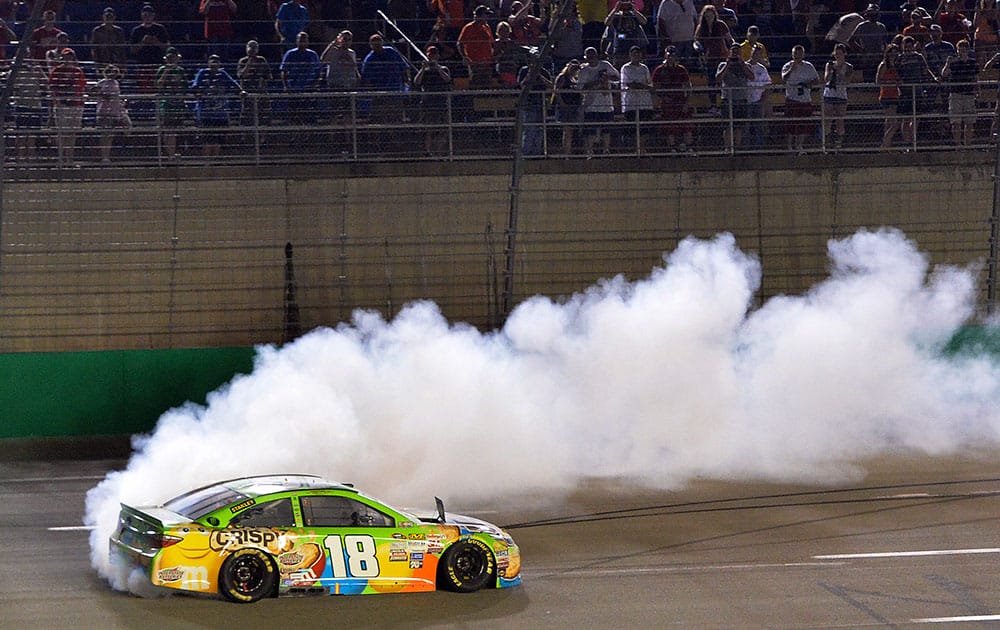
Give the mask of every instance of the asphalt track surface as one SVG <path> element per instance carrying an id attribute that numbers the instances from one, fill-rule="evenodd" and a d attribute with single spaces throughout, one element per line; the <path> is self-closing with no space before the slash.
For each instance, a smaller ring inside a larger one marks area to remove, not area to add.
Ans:
<path id="1" fill-rule="evenodd" d="M 917 458 L 885 459 L 867 463 L 868 476 L 833 488 L 748 482 L 697 482 L 680 491 L 652 491 L 624 483 L 594 482 L 561 497 L 502 496 L 490 504 L 449 505 L 449 511 L 470 513 L 509 527 L 523 549 L 524 584 L 519 588 L 463 595 L 450 593 L 270 599 L 248 606 L 189 595 L 146 600 L 114 591 L 89 568 L 87 530 L 54 528 L 80 526 L 85 492 L 123 461 L 0 461 L 0 627 L 5 628 L 574 628 L 695 628 L 1000 627 L 1000 457 L 996 453 L 974 460 Z"/>

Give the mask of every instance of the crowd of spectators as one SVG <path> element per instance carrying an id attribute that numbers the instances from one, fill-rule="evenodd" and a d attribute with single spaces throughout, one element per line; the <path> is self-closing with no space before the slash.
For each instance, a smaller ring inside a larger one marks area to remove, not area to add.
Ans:
<path id="1" fill-rule="evenodd" d="M 307 125 L 314 117 L 313 97 L 318 91 L 342 94 L 363 90 L 386 92 L 421 91 L 424 106 L 441 108 L 441 92 L 462 88 L 514 89 L 530 81 L 530 89 L 552 96 L 529 100 L 521 116 L 531 126 L 551 108 L 558 122 L 582 123 L 582 129 L 563 129 L 563 151 L 608 152 L 614 121 L 669 120 L 665 142 L 683 151 L 691 147 L 689 88 L 703 76 L 710 104 L 706 114 L 744 122 L 727 127 L 726 145 L 752 147 L 762 143 L 762 121 L 771 113 L 766 91 L 772 81 L 784 83 L 787 148 L 800 153 L 817 133 L 813 93 L 822 86 L 823 132 L 838 147 L 845 136 L 844 120 L 852 83 L 877 83 L 885 118 L 882 145 L 889 148 L 898 133 L 907 145 L 917 136 L 914 114 L 930 100 L 947 112 L 956 145 L 969 144 L 974 130 L 976 84 L 982 71 L 1000 66 L 1000 23 L 995 0 L 912 0 L 886 6 L 853 0 L 718 0 L 718 4 L 678 0 L 577 0 L 567 8 L 553 0 L 345 0 L 172 0 L 99 4 L 89 0 L 0 0 L 0 58 L 10 59 L 17 41 L 26 40 L 27 58 L 14 89 L 17 127 L 35 130 L 47 123 L 57 130 L 58 156 L 72 161 L 86 92 L 97 99 L 102 159 L 109 159 L 111 138 L 131 125 L 121 92 L 156 94 L 157 122 L 175 130 L 191 112 L 202 131 L 204 155 L 218 155 L 237 101 L 242 123 L 266 119 L 271 103 L 251 97 L 277 91 L 300 96 L 286 102 L 289 121 Z M 382 124 L 402 122 L 403 110 L 395 99 L 376 96 L 365 109 L 368 121 Z M 349 99 L 332 100 L 332 118 L 354 123 L 356 111 Z M 548 42 L 551 62 L 540 72 L 525 72 L 540 47 Z M 27 24 L 35 2 L 44 2 L 41 25 Z M 18 155 L 29 157 L 34 152 L 34 139 L 17 142 Z M 439 137 L 428 131 L 426 152 L 441 152 Z M 537 153 L 537 136 L 528 131 L 524 140 L 527 152 Z M 78 60 L 93 63 L 90 88 Z M 176 137 L 165 135 L 165 152 L 176 153 Z M 643 137 L 634 134 L 625 141 L 641 150 Z M 422 119 L 444 123 L 440 109 Z M 772 57 L 788 62 L 772 69 Z"/>

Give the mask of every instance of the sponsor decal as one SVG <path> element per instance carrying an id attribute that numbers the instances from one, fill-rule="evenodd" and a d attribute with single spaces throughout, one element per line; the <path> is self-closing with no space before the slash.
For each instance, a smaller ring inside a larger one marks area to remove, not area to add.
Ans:
<path id="1" fill-rule="evenodd" d="M 443 541 L 445 537 L 440 534 L 427 534 L 427 553 L 435 554 L 439 554 L 443 552 Z"/>
<path id="2" fill-rule="evenodd" d="M 406 550 L 390 549 L 389 556 L 389 561 L 394 562 L 407 561 L 409 556 Z"/>
<path id="3" fill-rule="evenodd" d="M 165 568 L 158 571 L 157 578 L 159 582 L 166 583 L 178 582 L 183 578 L 184 570 L 181 566 Z"/>
<path id="4" fill-rule="evenodd" d="M 408 540 L 425 540 L 427 536 L 423 533 L 412 533 L 407 535 Z"/>
<path id="5" fill-rule="evenodd" d="M 252 498 L 237 504 L 230 507 L 231 513 L 235 513 L 253 505 L 257 502 Z"/>
<path id="6" fill-rule="evenodd" d="M 417 552 L 422 554 L 427 551 L 428 544 L 426 540 L 409 540 L 407 543 L 407 547 L 410 552 Z"/>
<path id="7" fill-rule="evenodd" d="M 410 554 L 410 558 L 409 569 L 420 569 L 423 567 L 424 555 L 425 554 L 417 552 Z"/>
<path id="8" fill-rule="evenodd" d="M 398 540 L 403 540 L 406 538 L 405 537 L 402 533 L 398 532 L 394 532 L 393 534 L 392 532 L 392 538 Z"/>
<path id="9" fill-rule="evenodd" d="M 278 562 L 281 567 L 293 567 L 301 564 L 304 559 L 305 555 L 302 550 L 297 550 L 284 553 L 278 556 Z"/>
<path id="10" fill-rule="evenodd" d="M 210 548 L 217 551 L 233 547 L 254 546 L 267 547 L 277 542 L 279 536 L 275 531 L 268 529 L 230 529 L 212 532 L 210 540 Z"/>

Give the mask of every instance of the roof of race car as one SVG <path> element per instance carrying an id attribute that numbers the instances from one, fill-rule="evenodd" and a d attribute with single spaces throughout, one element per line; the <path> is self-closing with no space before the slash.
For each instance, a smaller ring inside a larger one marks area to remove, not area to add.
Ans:
<path id="1" fill-rule="evenodd" d="M 331 482 L 318 476 L 292 474 L 290 475 L 267 475 L 239 478 L 218 482 L 189 491 L 166 502 L 163 507 L 192 519 L 197 519 L 220 507 L 274 493 L 298 490 L 328 489 L 358 492 L 353 486 Z"/>
<path id="2" fill-rule="evenodd" d="M 242 478 L 221 482 L 215 485 L 227 487 L 249 497 L 255 497 L 278 492 L 303 489 L 332 489 L 356 491 L 351 485 L 332 482 L 318 476 L 298 474 L 288 475 L 265 475 Z"/>

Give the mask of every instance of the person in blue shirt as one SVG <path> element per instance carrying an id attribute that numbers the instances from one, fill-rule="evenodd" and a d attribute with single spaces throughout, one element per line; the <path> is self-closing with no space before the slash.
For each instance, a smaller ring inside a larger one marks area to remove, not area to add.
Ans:
<path id="1" fill-rule="evenodd" d="M 364 88 L 375 91 L 404 91 L 409 65 L 406 60 L 393 46 L 386 46 L 382 35 L 377 33 L 368 38 L 371 51 L 363 60 L 361 72 L 361 83 Z"/>
<path id="2" fill-rule="evenodd" d="M 208 59 L 208 67 L 200 69 L 191 84 L 191 89 L 197 97 L 196 112 L 197 122 L 202 131 L 203 155 L 207 157 L 218 156 L 221 151 L 221 147 L 225 134 L 224 128 L 229 125 L 229 113 L 230 99 L 241 92 L 240 85 L 222 68 L 220 56 L 212 54 Z"/>
<path id="3" fill-rule="evenodd" d="M 311 92 L 319 89 L 323 67 L 316 52 L 308 48 L 309 40 L 308 33 L 300 32 L 296 38 L 296 46 L 285 53 L 279 68 L 280 74 L 285 92 L 289 94 Z M 288 104 L 289 115 L 294 124 L 301 124 L 309 121 L 314 110 L 312 98 L 297 97 L 289 99 Z"/>
<path id="4" fill-rule="evenodd" d="M 286 0 L 279 8 L 275 15 L 275 29 L 280 39 L 281 43 L 288 47 L 292 46 L 296 41 L 298 34 L 304 31 L 309 22 L 309 13 L 302 0 Z"/>

